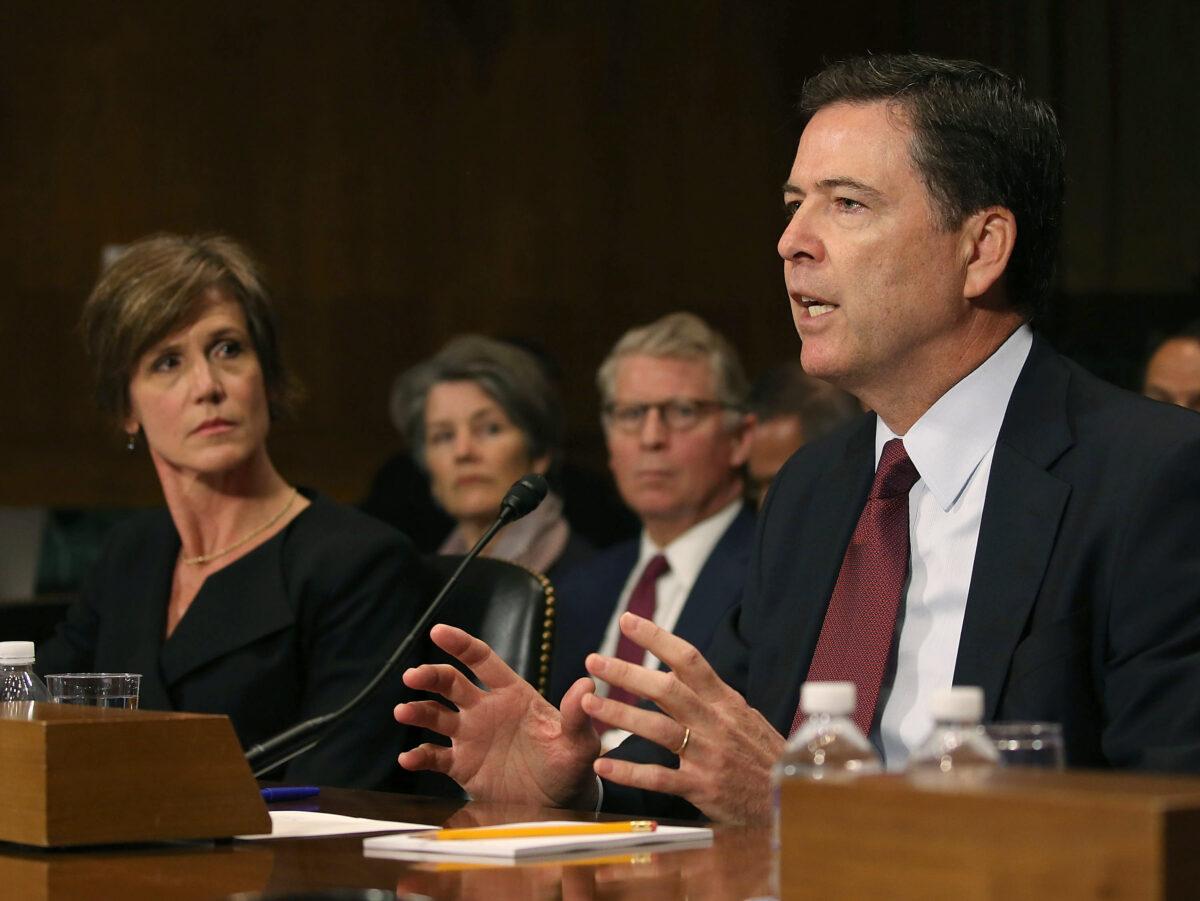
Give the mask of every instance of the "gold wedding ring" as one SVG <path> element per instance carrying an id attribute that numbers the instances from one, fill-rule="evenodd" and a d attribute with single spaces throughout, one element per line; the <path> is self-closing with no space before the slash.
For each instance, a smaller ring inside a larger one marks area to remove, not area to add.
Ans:
<path id="1" fill-rule="evenodd" d="M 676 756 L 681 757 L 690 740 L 691 731 L 690 727 L 685 727 L 685 730 L 683 738 L 678 748 L 673 752 Z"/>

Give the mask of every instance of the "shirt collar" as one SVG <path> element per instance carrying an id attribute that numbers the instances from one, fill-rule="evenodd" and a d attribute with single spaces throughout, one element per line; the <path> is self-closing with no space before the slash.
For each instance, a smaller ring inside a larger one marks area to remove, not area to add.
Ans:
<path id="1" fill-rule="evenodd" d="M 700 572 L 715 546 L 741 510 L 744 502 L 739 498 L 711 516 L 693 526 L 663 548 L 659 548 L 644 529 L 642 533 L 637 568 L 639 572 L 652 557 L 660 553 L 666 557 L 672 572 L 685 586 L 694 584 Z"/>
<path id="2" fill-rule="evenodd" d="M 884 444 L 893 437 L 902 437 L 906 451 L 938 505 L 946 512 L 952 507 L 981 461 L 995 445 L 1013 389 L 1032 346 L 1032 331 L 1028 325 L 1022 325 L 984 362 L 956 384 L 932 405 L 903 436 L 898 436 L 877 416 L 875 459 L 877 465 Z"/>

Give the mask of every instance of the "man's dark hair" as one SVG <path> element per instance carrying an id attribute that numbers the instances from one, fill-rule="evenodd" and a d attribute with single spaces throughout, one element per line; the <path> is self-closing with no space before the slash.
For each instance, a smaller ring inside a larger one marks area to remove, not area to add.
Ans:
<path id="1" fill-rule="evenodd" d="M 957 228 L 970 215 L 994 204 L 1008 208 L 1017 220 L 1017 239 L 1005 275 L 1009 302 L 1031 319 L 1044 312 L 1049 302 L 1057 252 L 1064 184 L 1063 146 L 1054 113 L 1047 103 L 1027 97 L 1022 81 L 977 62 L 946 60 L 915 54 L 861 56 L 834 63 L 804 83 L 799 107 L 806 122 L 820 109 L 838 103 L 862 104 L 882 101 L 894 104 L 915 134 L 909 154 L 929 193 L 945 229 Z"/>
<path id="2" fill-rule="evenodd" d="M 771 367 L 755 381 L 750 393 L 748 403 L 749 410 L 757 415 L 760 423 L 784 416 L 795 416 L 799 418 L 803 431 L 803 438 L 806 443 L 814 441 L 831 432 L 844 422 L 862 412 L 854 396 L 826 382 L 805 373 L 799 361 L 793 360 Z"/>
<path id="3" fill-rule="evenodd" d="M 1142 365 L 1141 382 L 1144 386 L 1147 368 L 1151 360 L 1163 346 L 1172 341 L 1190 341 L 1200 344 L 1200 318 L 1196 318 L 1187 322 L 1179 328 L 1166 334 L 1160 332 L 1152 333 L 1148 340 L 1149 350 L 1146 354 Z"/>
<path id="4" fill-rule="evenodd" d="M 1196 318 L 1188 322 L 1175 332 L 1162 340 L 1164 344 L 1166 340 L 1179 339 L 1189 339 L 1195 341 L 1200 342 L 1200 318 Z"/>

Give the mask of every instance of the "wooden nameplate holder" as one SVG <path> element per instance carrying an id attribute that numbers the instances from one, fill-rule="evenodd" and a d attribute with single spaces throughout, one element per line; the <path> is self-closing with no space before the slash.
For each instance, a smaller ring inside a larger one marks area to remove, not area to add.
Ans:
<path id="1" fill-rule="evenodd" d="M 98 708 L 53 704 L 0 705 L 0 841 L 47 847 L 213 838 L 271 832 L 270 818 L 227 716 Z"/>
<path id="2" fill-rule="evenodd" d="M 864 777 L 852 782 L 789 782 L 783 787 L 781 821 L 781 897 L 820 897 L 820 892 L 836 890 L 841 897 L 934 898 L 1174 899 L 1194 896 L 1200 881 L 1200 779 L 1084 771 L 1060 772 L 1005 768 L 965 784 L 936 779 L 917 783 L 899 775 Z"/>

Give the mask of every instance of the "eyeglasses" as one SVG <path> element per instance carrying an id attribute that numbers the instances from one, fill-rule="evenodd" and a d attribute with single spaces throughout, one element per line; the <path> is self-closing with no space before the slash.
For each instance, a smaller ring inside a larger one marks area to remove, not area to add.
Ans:
<path id="1" fill-rule="evenodd" d="M 627 433 L 636 433 L 642 430 L 649 411 L 656 410 L 662 423 L 671 431 L 686 431 L 694 427 L 706 416 L 720 409 L 736 409 L 733 405 L 714 400 L 686 398 L 674 398 L 654 403 L 607 403 L 603 409 L 604 417 L 607 423 L 618 430 Z"/>

